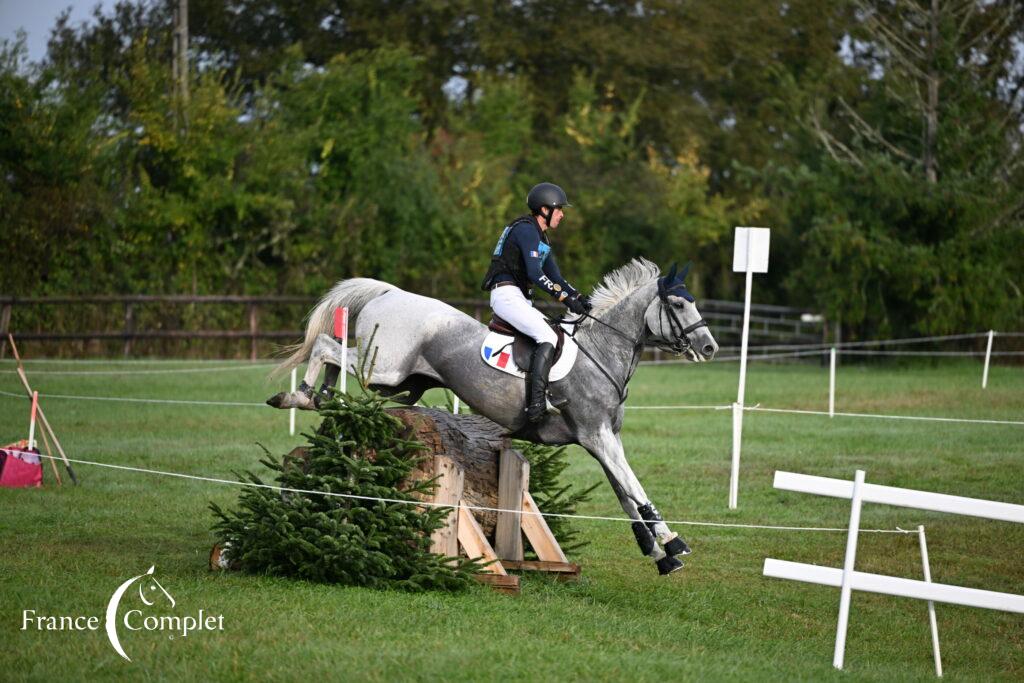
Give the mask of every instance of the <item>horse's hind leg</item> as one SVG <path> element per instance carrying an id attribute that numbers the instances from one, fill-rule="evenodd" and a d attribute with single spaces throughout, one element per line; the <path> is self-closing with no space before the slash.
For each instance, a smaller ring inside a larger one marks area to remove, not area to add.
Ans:
<path id="1" fill-rule="evenodd" d="M 307 370 L 297 392 L 281 392 L 267 400 L 268 405 L 279 408 L 295 408 L 311 410 L 318 408 L 319 399 L 314 391 L 313 386 L 324 364 L 328 364 L 328 370 L 325 376 L 325 387 L 332 376 L 335 383 L 342 367 L 342 346 L 327 334 L 321 333 L 317 337 L 308 360 Z"/>
<path id="2" fill-rule="evenodd" d="M 601 464 L 624 510 L 633 520 L 632 529 L 642 552 L 655 560 L 660 573 L 667 574 L 682 568 L 682 563 L 675 556 L 689 554 L 690 550 L 683 539 L 669 529 L 654 506 L 648 499 L 642 487 L 625 458 L 620 438 L 607 427 L 603 427 L 594 443 L 581 443 Z M 655 544 L 655 538 L 663 545 L 664 551 Z"/>

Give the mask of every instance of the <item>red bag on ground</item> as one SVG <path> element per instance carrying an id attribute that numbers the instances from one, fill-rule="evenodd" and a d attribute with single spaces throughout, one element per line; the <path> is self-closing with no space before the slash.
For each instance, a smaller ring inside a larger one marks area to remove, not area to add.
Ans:
<path id="1" fill-rule="evenodd" d="M 0 447 L 0 487 L 16 488 L 21 487 L 42 487 L 42 471 L 41 460 L 36 449 L 28 450 L 26 440 Z"/>

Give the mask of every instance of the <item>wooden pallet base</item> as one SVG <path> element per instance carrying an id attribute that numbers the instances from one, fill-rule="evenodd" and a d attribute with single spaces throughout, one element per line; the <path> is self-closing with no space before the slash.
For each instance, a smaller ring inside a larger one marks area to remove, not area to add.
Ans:
<path id="1" fill-rule="evenodd" d="M 575 580 L 579 579 L 581 572 L 581 568 L 579 564 L 564 562 L 540 561 L 523 561 L 503 560 L 502 563 L 506 570 L 515 571 L 534 571 L 551 573 L 557 576 L 558 580 Z"/>
<path id="2" fill-rule="evenodd" d="M 478 582 L 489 586 L 493 589 L 499 592 L 512 595 L 520 595 L 520 577 L 506 574 L 501 574 L 481 573 L 473 576 Z"/>

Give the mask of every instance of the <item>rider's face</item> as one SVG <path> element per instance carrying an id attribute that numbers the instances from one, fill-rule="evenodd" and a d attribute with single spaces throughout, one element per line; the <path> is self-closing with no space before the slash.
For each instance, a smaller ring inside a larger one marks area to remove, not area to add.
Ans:
<path id="1" fill-rule="evenodd" d="M 559 207 L 552 210 L 551 216 L 549 222 L 549 228 L 557 228 L 564 215 L 563 209 Z"/>

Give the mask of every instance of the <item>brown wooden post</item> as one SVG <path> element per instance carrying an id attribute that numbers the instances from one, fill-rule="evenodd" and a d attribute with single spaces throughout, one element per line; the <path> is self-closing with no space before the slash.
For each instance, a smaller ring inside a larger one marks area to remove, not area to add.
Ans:
<path id="1" fill-rule="evenodd" d="M 0 312 L 0 335 L 2 335 L 3 343 L 0 343 L 0 359 L 5 358 L 6 348 L 6 339 L 9 332 L 9 328 L 12 310 L 12 304 L 8 303 L 3 306 L 2 312 Z"/>
<path id="2" fill-rule="evenodd" d="M 249 317 L 249 326 L 251 342 L 250 347 L 250 357 L 251 361 L 257 361 L 258 345 L 258 312 L 256 303 L 250 303 L 248 307 Z"/>
<path id="3" fill-rule="evenodd" d="M 434 476 L 438 477 L 436 490 L 434 496 L 434 503 L 457 506 L 462 498 L 464 490 L 464 470 L 451 458 L 445 455 L 434 455 Z M 457 508 L 451 510 L 445 525 L 431 534 L 431 552 L 449 557 L 454 557 L 458 555 L 458 525 L 459 517 Z"/>
<path id="4" fill-rule="evenodd" d="M 132 346 L 132 342 L 134 335 L 134 305 L 130 302 L 126 302 L 125 306 L 124 329 L 125 337 L 123 353 L 125 357 L 130 357 Z"/>
<path id="5" fill-rule="evenodd" d="M 529 473 L 529 464 L 521 454 L 511 448 L 505 448 L 500 451 L 498 482 L 498 507 L 502 510 L 510 510 L 514 512 L 498 512 L 495 533 L 495 551 L 500 558 L 512 560 L 523 560 L 523 552 L 521 514 L 524 492 L 528 491 Z"/>

